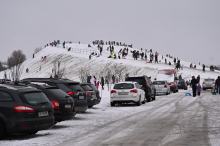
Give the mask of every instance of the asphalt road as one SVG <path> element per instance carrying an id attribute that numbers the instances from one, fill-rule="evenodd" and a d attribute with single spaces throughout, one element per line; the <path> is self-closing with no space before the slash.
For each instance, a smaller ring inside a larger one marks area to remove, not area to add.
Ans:
<path id="1" fill-rule="evenodd" d="M 218 121 L 215 121 L 215 117 L 219 115 L 218 107 L 220 107 L 219 97 L 215 97 L 208 93 L 203 93 L 202 96 L 194 98 L 179 93 L 166 96 L 159 96 L 156 101 L 142 105 L 144 110 L 127 116 L 122 118 L 118 117 L 118 118 L 111 121 L 95 128 L 85 133 L 74 138 L 64 142 L 60 146 L 106 146 L 209 146 L 213 145 L 210 140 L 210 134 L 215 135 L 215 137 L 211 140 L 214 141 L 220 138 L 220 125 Z M 214 100 L 206 100 L 211 97 Z M 118 107 L 112 107 L 115 108 L 120 108 Z"/>

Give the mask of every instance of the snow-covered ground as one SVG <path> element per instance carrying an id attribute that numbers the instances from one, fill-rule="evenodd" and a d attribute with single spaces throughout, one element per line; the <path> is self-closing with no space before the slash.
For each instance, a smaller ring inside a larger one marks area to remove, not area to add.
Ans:
<path id="1" fill-rule="evenodd" d="M 145 145 L 170 146 L 174 146 L 191 145 L 195 146 L 199 145 L 210 146 L 219 146 L 220 142 L 220 120 L 219 116 L 220 108 L 220 95 L 212 95 L 208 92 L 202 93 L 202 96 L 194 98 L 190 96 L 185 96 L 185 92 L 191 92 L 189 91 L 181 91 L 176 94 L 172 94 L 168 96 L 158 96 L 156 101 L 150 102 L 140 106 L 128 106 L 110 107 L 109 103 L 110 97 L 109 92 L 105 86 L 105 90 L 101 90 L 102 98 L 101 103 L 83 114 L 77 114 L 75 118 L 72 120 L 60 122 L 51 129 L 38 132 L 35 136 L 12 136 L 0 141 L 0 146 L 18 146 L 22 145 L 35 146 L 67 146 L 71 145 L 78 146 L 120 145 Z"/>
<path id="2" fill-rule="evenodd" d="M 219 116 L 220 112 L 220 95 L 215 96 L 208 92 L 202 94 L 202 96 L 194 98 L 189 96 L 185 96 L 185 91 L 167 96 L 158 96 L 156 100 L 138 107 L 136 106 L 130 106 L 110 107 L 109 103 L 110 99 L 109 92 L 106 87 L 105 90 L 101 91 L 102 99 L 100 104 L 89 110 L 84 114 L 79 114 L 72 120 L 61 122 L 56 125 L 52 128 L 48 130 L 38 132 L 35 136 L 23 137 L 25 136 L 14 136 L 0 141 L 0 146 L 18 146 L 22 145 L 35 146 L 53 146 L 58 145 L 63 146 L 74 145 L 78 146 L 117 145 L 143 145 L 176 146 L 186 145 L 195 146 L 199 145 L 210 146 L 220 146 L 220 120 Z M 93 57 L 90 61 L 88 57 L 92 51 L 97 52 L 97 46 L 88 47 L 88 44 L 67 44 L 67 46 L 73 48 L 69 51 L 60 47 L 49 47 L 42 49 L 39 53 L 35 54 L 35 58 L 26 60 L 22 66 L 22 73 L 21 78 L 34 77 L 50 77 L 55 61 L 61 60 L 61 67 L 65 67 L 65 72 L 64 77 L 79 81 L 79 70 L 85 68 L 89 70 L 91 75 L 101 76 L 108 65 L 109 66 L 116 64 L 120 66 L 125 66 L 129 75 L 147 75 L 152 77 L 152 79 L 156 77 L 159 69 L 171 69 L 175 67 L 161 63 L 157 64 L 151 63 L 147 63 L 142 60 L 133 61 L 131 54 L 124 59 L 116 59 L 106 58 L 110 55 L 106 48 L 109 46 L 104 46 L 102 57 Z M 202 72 L 201 66 L 197 65 L 197 69 L 190 69 L 188 61 L 182 61 L 184 66 L 183 70 L 178 71 L 179 76 L 181 74 L 183 78 L 190 79 L 192 75 L 200 75 L 202 80 L 205 78 L 216 78 L 220 75 L 219 72 L 209 72 L 211 71 Z M 4 72 L 0 72 L 0 78 L 4 78 Z M 117 52 L 122 47 L 115 47 Z M 46 61 L 41 59 L 46 55 Z M 26 68 L 29 69 L 28 73 L 25 72 Z M 133 51 L 133 48 L 128 49 Z"/>

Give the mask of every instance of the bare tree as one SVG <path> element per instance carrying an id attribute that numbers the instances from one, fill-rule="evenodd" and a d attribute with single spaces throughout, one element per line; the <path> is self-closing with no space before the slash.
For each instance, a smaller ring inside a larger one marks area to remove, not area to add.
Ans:
<path id="1" fill-rule="evenodd" d="M 84 66 L 83 68 L 82 66 L 79 70 L 79 77 L 81 81 L 82 82 L 87 82 L 87 78 L 90 74 L 90 69 L 88 67 Z"/>
<path id="2" fill-rule="evenodd" d="M 55 61 L 53 63 L 53 67 L 52 71 L 54 79 L 55 78 L 62 78 L 64 76 L 65 70 L 66 69 L 65 66 L 61 67 L 61 60 L 60 62 L 59 58 L 55 59 Z"/>
<path id="3" fill-rule="evenodd" d="M 14 81 L 19 81 L 21 74 L 21 65 L 26 59 L 26 57 L 21 50 L 15 50 L 17 51 L 13 51 L 11 55 L 8 59 L 7 62 L 9 70 L 10 68 L 11 75 L 11 79 Z"/>

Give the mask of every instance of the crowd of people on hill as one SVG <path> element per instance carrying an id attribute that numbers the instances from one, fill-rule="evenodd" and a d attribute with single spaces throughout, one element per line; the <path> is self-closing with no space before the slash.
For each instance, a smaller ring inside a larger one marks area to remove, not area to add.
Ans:
<path id="1" fill-rule="evenodd" d="M 100 40 L 96 40 L 92 42 L 94 46 L 95 45 L 106 45 L 117 46 L 121 46 L 128 47 L 132 48 L 133 45 L 132 44 L 128 44 L 120 42 L 114 41 L 108 41 Z"/>
<path id="2" fill-rule="evenodd" d="M 103 51 L 103 45 L 109 45 L 109 47 L 107 47 L 107 51 L 111 52 L 108 58 L 121 59 L 126 57 L 129 53 L 129 47 L 132 48 L 133 46 L 132 44 L 128 44 L 116 41 L 110 41 L 98 40 L 94 40 L 96 41 L 92 41 L 93 46 L 94 45 L 97 45 L 98 51 L 99 52 L 91 52 L 89 56 L 89 60 L 90 59 L 94 56 L 98 57 L 102 55 Z M 140 58 L 141 60 L 145 60 L 148 63 L 156 63 L 163 62 L 168 65 L 174 65 L 177 70 L 182 69 L 183 69 L 183 67 L 180 63 L 180 59 L 175 57 L 170 54 L 166 54 L 166 59 L 162 54 L 162 60 L 158 60 L 159 53 L 158 52 L 154 52 L 154 54 L 151 48 L 149 51 L 146 48 L 145 51 L 141 48 L 142 49 L 131 50 L 130 53 L 131 53 L 134 60 L 138 60 Z M 70 41 L 65 41 L 55 40 L 51 42 L 46 44 L 44 47 L 52 46 L 53 47 L 58 47 L 66 48 L 66 44 L 69 43 L 73 43 Z M 117 52 L 115 51 L 114 46 L 120 46 L 124 47 Z M 210 71 L 215 71 L 216 67 L 212 65 L 209 66 Z M 196 64 L 192 64 L 192 62 L 189 67 L 193 69 L 195 69 L 197 68 Z M 202 64 L 202 71 L 205 72 L 207 66 L 204 64 Z M 67 49 L 68 51 L 72 51 L 70 50 L 73 48 L 69 47 Z M 168 58 L 173 59 L 173 63 L 172 61 L 168 61 Z M 88 47 L 91 47 L 90 43 L 89 45 L 88 43 Z M 33 59 L 35 56 L 35 54 L 33 54 Z M 150 53 L 149 55 L 147 54 Z"/>

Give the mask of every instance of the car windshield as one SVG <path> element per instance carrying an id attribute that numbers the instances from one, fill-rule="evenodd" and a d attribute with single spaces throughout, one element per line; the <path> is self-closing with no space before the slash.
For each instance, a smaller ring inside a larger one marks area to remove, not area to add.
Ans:
<path id="1" fill-rule="evenodd" d="M 26 92 L 28 93 L 24 93 L 23 96 L 24 99 L 27 104 L 31 105 L 35 106 L 33 105 L 45 104 L 49 103 L 49 101 L 46 95 L 42 92 Z"/>
<path id="2" fill-rule="evenodd" d="M 53 89 L 47 89 L 50 95 L 50 98 L 58 99 L 62 99 L 67 97 L 68 96 L 65 92 L 60 89 L 54 88 L 55 89 L 51 88 Z"/>
<path id="3" fill-rule="evenodd" d="M 134 88 L 134 85 L 130 83 L 118 83 L 120 84 L 115 84 L 114 89 L 130 89 Z"/>
<path id="4" fill-rule="evenodd" d="M 70 90 L 71 88 L 74 92 L 83 91 L 83 88 L 79 85 L 81 84 L 71 83 L 67 83 L 65 84 Z"/>
<path id="5" fill-rule="evenodd" d="M 206 79 L 203 81 L 208 82 L 214 82 L 214 79 Z"/>
<path id="6" fill-rule="evenodd" d="M 156 85 L 164 85 L 165 83 L 165 81 L 154 81 L 153 84 Z"/>
<path id="7" fill-rule="evenodd" d="M 143 78 L 138 78 L 132 77 L 134 78 L 127 78 L 126 81 L 133 81 L 139 83 L 141 85 L 145 85 L 144 80 Z"/>
<path id="8" fill-rule="evenodd" d="M 90 86 L 86 85 L 81 85 L 82 88 L 86 91 L 92 91 L 93 90 Z"/>
<path id="9" fill-rule="evenodd" d="M 97 91 L 98 90 L 95 85 L 91 84 L 89 85 L 93 90 Z"/>

